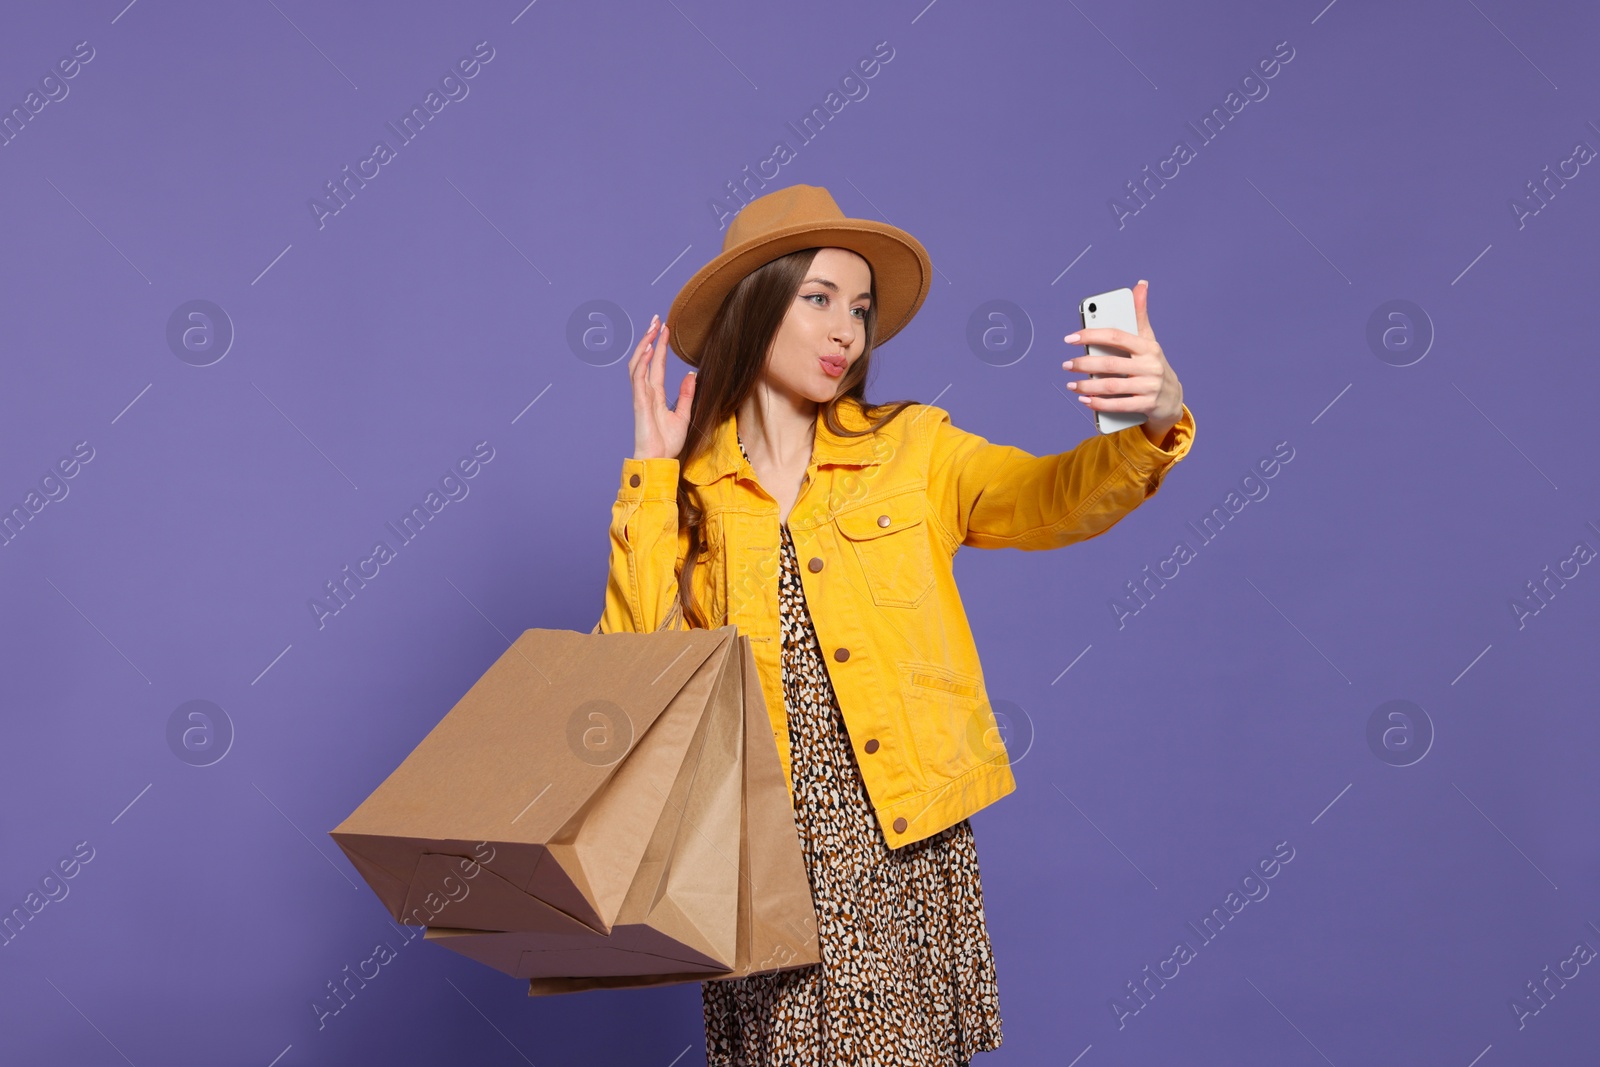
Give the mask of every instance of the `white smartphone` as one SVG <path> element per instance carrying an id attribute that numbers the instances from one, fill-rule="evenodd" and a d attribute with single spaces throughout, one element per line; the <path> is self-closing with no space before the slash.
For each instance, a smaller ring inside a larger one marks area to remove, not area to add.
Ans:
<path id="1" fill-rule="evenodd" d="M 1085 298 L 1080 303 L 1080 317 L 1083 328 L 1116 328 L 1132 334 L 1138 334 L 1137 316 L 1131 288 L 1124 287 Z M 1096 426 L 1100 433 L 1105 434 L 1140 425 L 1148 420 L 1144 413 L 1096 411 L 1095 413 Z M 1109 355 L 1131 358 L 1131 354 L 1121 349 L 1095 345 L 1086 345 L 1088 355 Z M 1127 375 L 1103 374 L 1091 374 L 1092 378 L 1123 377 Z M 1108 396 L 1124 396 L 1132 394 L 1100 394 Z"/>

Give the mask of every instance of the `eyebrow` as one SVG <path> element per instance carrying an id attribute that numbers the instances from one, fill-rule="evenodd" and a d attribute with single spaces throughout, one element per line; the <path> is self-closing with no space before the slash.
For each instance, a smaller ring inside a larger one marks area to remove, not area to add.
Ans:
<path id="1" fill-rule="evenodd" d="M 831 281 L 820 277 L 807 278 L 803 284 L 817 283 L 826 287 L 835 293 L 839 293 L 839 287 Z M 862 292 L 854 299 L 861 299 L 865 298 L 870 300 L 871 295 L 870 292 Z"/>

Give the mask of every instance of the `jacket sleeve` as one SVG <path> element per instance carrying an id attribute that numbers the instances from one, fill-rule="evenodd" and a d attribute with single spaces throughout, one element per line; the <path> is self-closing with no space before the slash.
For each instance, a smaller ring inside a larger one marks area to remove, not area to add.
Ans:
<path id="1" fill-rule="evenodd" d="M 629 457 L 624 460 L 619 491 L 613 506 L 610 527 L 610 560 L 603 614 L 596 627 L 597 632 L 654 632 L 668 616 L 675 616 L 670 629 L 688 629 L 679 612 L 673 611 L 678 593 L 677 576 L 687 553 L 688 533 L 679 531 L 676 496 L 679 478 L 679 462 L 676 458 L 640 460 Z"/>
<path id="2" fill-rule="evenodd" d="M 1152 444 L 1139 425 L 1108 434 L 1096 433 L 1067 452 L 1039 457 L 1015 447 L 996 444 L 953 426 L 946 411 L 934 407 L 926 413 L 934 419 L 929 492 L 953 550 L 960 545 L 988 548 L 1053 549 L 1100 535 L 1156 492 L 1167 471 L 1190 451 L 1195 425 L 1191 411 L 1184 404 L 1180 420 L 1169 432 L 1162 448 Z"/>

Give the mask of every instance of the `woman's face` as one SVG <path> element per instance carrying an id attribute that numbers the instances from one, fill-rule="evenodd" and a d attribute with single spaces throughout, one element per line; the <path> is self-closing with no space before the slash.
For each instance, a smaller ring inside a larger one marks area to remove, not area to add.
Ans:
<path id="1" fill-rule="evenodd" d="M 834 398 L 845 372 L 860 356 L 866 343 L 865 320 L 870 301 L 871 275 L 869 263 L 855 252 L 839 248 L 819 249 L 773 341 L 765 371 L 767 385 L 790 396 L 824 403 Z"/>

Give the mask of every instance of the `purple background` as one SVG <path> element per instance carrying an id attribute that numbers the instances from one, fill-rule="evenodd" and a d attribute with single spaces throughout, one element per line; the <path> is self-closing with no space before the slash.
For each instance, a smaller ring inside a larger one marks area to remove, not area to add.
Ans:
<path id="1" fill-rule="evenodd" d="M 589 629 L 602 608 L 609 509 L 632 438 L 625 358 L 639 332 L 723 241 L 713 202 L 784 138 L 797 153 L 769 185 L 823 184 L 849 215 L 892 221 L 924 241 L 939 272 L 921 314 L 879 353 L 869 397 L 938 402 L 961 427 L 1039 454 L 1066 451 L 1093 431 L 1059 368 L 1080 296 L 1151 278 L 1151 320 L 1198 421 L 1195 447 L 1155 497 L 1105 536 L 1054 554 L 961 551 L 957 571 L 1017 771 L 1018 792 L 974 817 L 997 961 L 1005 1043 L 981 1064 L 1562 1064 L 1593 1062 L 1600 975 L 1587 965 L 1520 1027 L 1510 1001 L 1584 942 L 1600 949 L 1593 704 L 1600 577 L 1587 565 L 1520 627 L 1510 602 L 1583 543 L 1600 549 L 1592 358 L 1600 173 L 1589 163 L 1520 227 L 1510 201 L 1582 143 L 1600 148 L 1595 7 L 1500 0 L 1182 4 L 749 4 L 694 0 L 629 5 L 109 2 L 8 10 L 0 30 L 0 106 L 9 111 L 82 39 L 95 55 L 0 151 L 3 276 L 0 508 L 17 507 L 79 440 L 95 455 L 0 551 L 5 626 L 0 911 L 20 906 L 58 859 L 86 840 L 94 856 L 0 951 L 0 1044 L 16 1062 L 214 1064 L 702 1062 L 699 986 L 529 1000 L 524 984 L 432 945 L 406 944 L 328 836 L 525 627 Z M 399 556 L 320 629 L 307 603 L 484 439 L 495 457 Z M 320 228 L 308 204 L 482 40 L 495 54 L 423 131 Z M 168 320 L 197 298 L 219 306 L 236 336 L 219 361 L 168 344 Z M 1210 945 L 1189 930 L 1282 841 L 1295 855 Z M 1295 54 L 1209 145 L 1188 130 L 1283 40 Z M 808 144 L 789 129 L 880 41 L 893 56 Z M 1190 529 L 1282 441 L 1294 455 L 1210 544 Z M 1183 136 L 1196 156 L 1119 228 L 1108 202 Z M 319 1030 L 312 1002 L 383 939 L 400 955 Z M 1182 538 L 1197 555 L 1120 629 L 1110 603 Z M 1368 318 L 1396 298 L 1421 306 L 1429 352 L 1369 345 Z M 214 763 L 185 763 L 167 723 L 191 699 L 217 704 Z M 1135 1014 L 1111 1006 L 1182 938 L 1197 955 Z M 569 345 L 569 320 L 594 299 L 626 313 L 589 351 Z M 1016 307 L 1000 325 L 1033 343 L 973 350 L 972 317 L 995 299 Z M 1411 732 L 1369 745 L 1368 722 L 1391 699 L 1415 703 Z"/>

